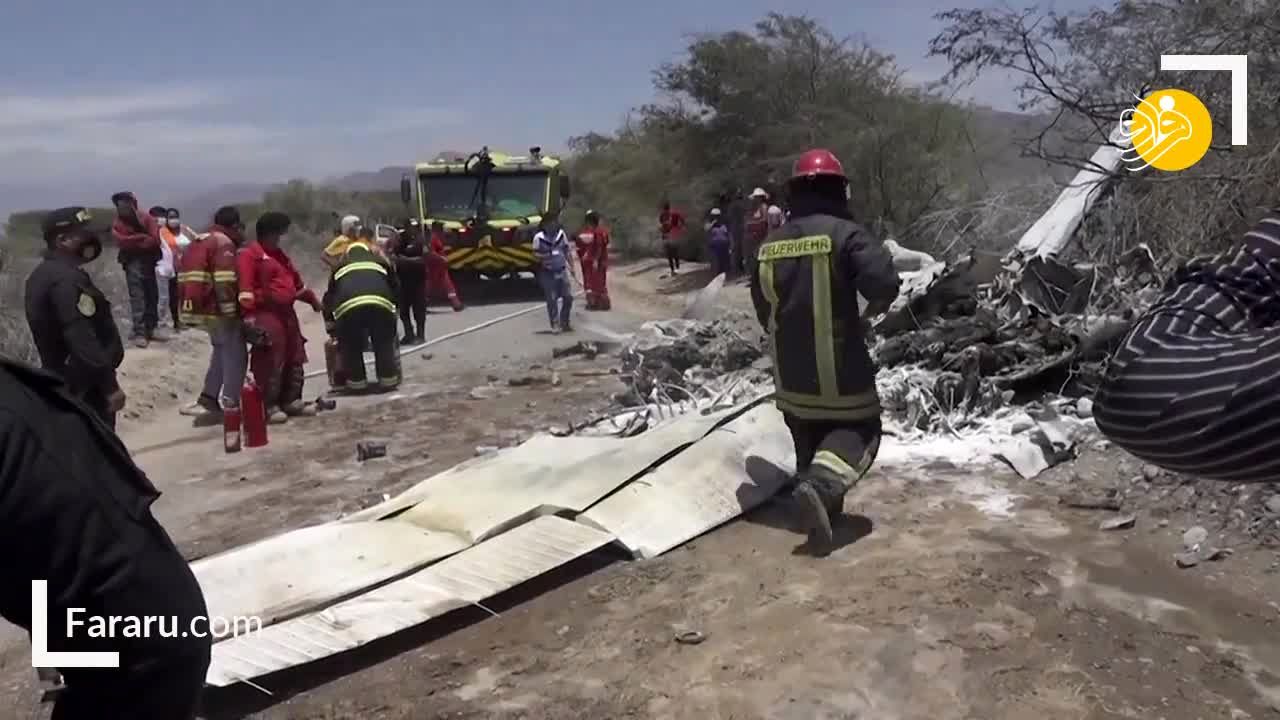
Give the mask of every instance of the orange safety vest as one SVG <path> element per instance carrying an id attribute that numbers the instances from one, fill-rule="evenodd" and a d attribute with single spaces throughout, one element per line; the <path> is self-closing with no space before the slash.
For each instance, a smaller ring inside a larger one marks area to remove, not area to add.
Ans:
<path id="1" fill-rule="evenodd" d="M 169 248 L 175 258 L 179 257 L 181 250 L 177 240 L 178 235 L 166 226 L 160 229 L 160 236 Z"/>

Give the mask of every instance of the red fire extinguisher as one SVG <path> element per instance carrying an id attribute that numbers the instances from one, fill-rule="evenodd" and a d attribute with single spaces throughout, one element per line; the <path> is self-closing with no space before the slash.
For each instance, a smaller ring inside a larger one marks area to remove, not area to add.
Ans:
<path id="1" fill-rule="evenodd" d="M 224 449 L 226 453 L 233 453 L 241 451 L 241 428 L 242 416 L 240 408 L 226 408 L 223 410 L 224 428 Z"/>
<path id="2" fill-rule="evenodd" d="M 267 426 L 264 401 L 261 391 L 252 379 L 247 379 L 242 389 L 241 407 L 244 435 L 244 446 L 251 448 L 265 446 L 268 442 Z"/>
<path id="3" fill-rule="evenodd" d="M 331 389 L 338 389 L 344 387 L 348 380 L 346 368 L 343 363 L 337 338 L 329 337 L 325 344 L 325 353 L 326 369 Z"/>

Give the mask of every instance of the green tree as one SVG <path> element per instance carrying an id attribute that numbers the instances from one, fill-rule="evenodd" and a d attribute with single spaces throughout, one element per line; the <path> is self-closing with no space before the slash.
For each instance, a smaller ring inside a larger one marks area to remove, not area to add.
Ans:
<path id="1" fill-rule="evenodd" d="M 1113 178 L 1113 201 L 1085 226 L 1084 242 L 1090 254 L 1116 255 L 1143 241 L 1161 256 L 1171 259 L 1218 249 L 1235 238 L 1266 208 L 1275 204 L 1275 189 L 1280 181 L 1280 120 L 1272 110 L 1280 91 L 1280 1 L 1224 0 L 1208 3 L 1167 0 L 1123 0 L 1109 7 L 1065 14 L 1038 9 L 1015 10 L 1007 8 L 947 11 L 937 17 L 948 25 L 931 43 L 931 53 L 952 63 L 947 82 L 965 82 L 982 72 L 997 71 L 1015 75 L 1024 108 L 1050 114 L 1044 132 L 1028 139 L 1025 148 L 1030 153 L 1076 168 L 1089 166 L 1080 159 L 1108 140 L 1122 113 L 1150 90 L 1172 87 L 1188 90 L 1204 101 L 1214 119 L 1214 143 L 1205 159 L 1190 169 L 1175 174 L 1121 170 Z M 1229 79 L 1226 73 L 1159 71 L 1161 54 L 1247 54 L 1249 58 L 1249 125 L 1247 147 L 1229 146 Z M 1064 152 L 1045 142 L 1049 130 L 1065 132 L 1072 142 Z"/>
<path id="2" fill-rule="evenodd" d="M 649 234 L 658 203 L 665 198 L 692 211 L 695 218 L 722 192 L 759 185 L 776 190 L 781 186 L 798 152 L 820 145 L 840 155 L 850 177 L 855 211 L 866 221 L 881 220 L 906 229 L 931 209 L 968 198 L 972 189 L 956 167 L 969 154 L 966 110 L 924 90 L 907 86 L 892 58 L 862 43 L 835 36 L 812 19 L 772 13 L 757 23 L 752 32 L 707 33 L 692 38 L 682 59 L 655 70 L 654 81 L 665 100 L 636 109 L 613 135 L 594 133 L 571 140 L 576 193 L 574 208 L 595 207 L 635 234 Z"/>

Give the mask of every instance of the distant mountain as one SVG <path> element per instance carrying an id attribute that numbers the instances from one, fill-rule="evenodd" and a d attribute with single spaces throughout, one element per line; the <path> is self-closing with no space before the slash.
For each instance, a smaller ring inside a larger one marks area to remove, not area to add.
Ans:
<path id="1" fill-rule="evenodd" d="M 278 184 L 254 183 L 233 183 L 215 188 L 178 201 L 174 205 L 180 210 L 184 217 L 197 226 L 201 226 L 209 222 L 218 208 L 225 206 L 259 202 L 264 194 Z"/>
<path id="2" fill-rule="evenodd" d="M 332 187 L 343 191 L 355 192 L 393 191 L 399 188 L 401 179 L 404 174 L 411 171 L 411 167 L 391 166 L 372 172 L 358 172 L 322 181 L 318 184 Z"/>
<path id="3" fill-rule="evenodd" d="M 1068 180 L 1075 172 L 1032 157 L 1022 156 L 1017 140 L 1035 135 L 1046 122 L 1046 118 L 1028 114 L 1002 111 L 980 106 L 970 106 L 972 143 L 978 150 L 977 162 L 982 164 L 982 175 L 990 189 L 1004 189 L 1030 179 L 1049 175 L 1060 181 Z M 279 183 L 231 183 L 204 190 L 190 187 L 174 188 L 138 187 L 140 197 L 146 203 L 158 201 L 177 206 L 188 220 L 197 225 L 206 223 L 219 206 L 259 202 L 264 194 L 285 181 L 283 177 Z M 118 187 L 104 181 L 79 188 L 70 194 L 65 188 L 0 183 L 0 222 L 14 211 L 74 204 L 99 207 Z M 351 192 L 393 192 L 398 190 L 400 179 L 411 167 L 390 166 L 374 171 L 355 172 L 322 180 L 316 184 Z M 1071 149 L 1082 158 L 1091 154 L 1095 147 L 1073 147 L 1057 135 L 1047 143 L 1052 151 L 1060 152 Z M 432 156 L 460 160 L 470 153 L 447 149 Z"/>

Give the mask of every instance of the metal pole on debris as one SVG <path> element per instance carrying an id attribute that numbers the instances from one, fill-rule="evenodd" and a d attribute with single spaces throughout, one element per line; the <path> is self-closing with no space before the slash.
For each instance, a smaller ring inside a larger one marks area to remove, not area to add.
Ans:
<path id="1" fill-rule="evenodd" d="M 437 337 L 418 345 L 401 349 L 399 353 L 400 357 L 404 357 L 439 343 L 465 335 L 517 317 L 545 308 L 545 304 L 538 304 L 495 318 L 491 319 L 463 329 Z M 304 377 L 308 379 L 327 374 L 324 368 L 306 373 Z"/>

